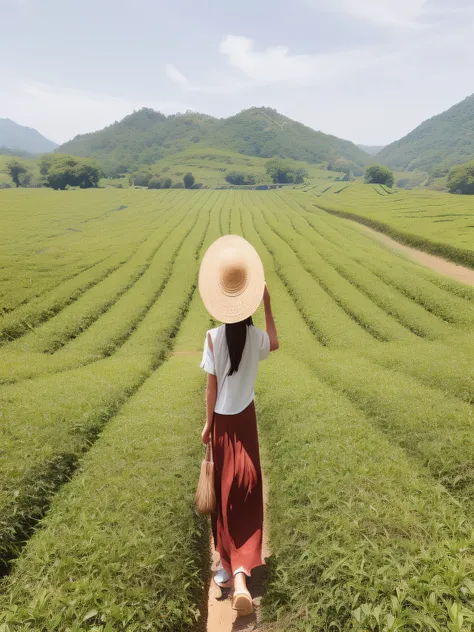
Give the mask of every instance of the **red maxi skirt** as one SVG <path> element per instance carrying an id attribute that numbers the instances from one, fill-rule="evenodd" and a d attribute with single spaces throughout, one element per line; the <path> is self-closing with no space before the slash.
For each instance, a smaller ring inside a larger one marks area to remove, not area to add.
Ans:
<path id="1" fill-rule="evenodd" d="M 230 575 L 242 570 L 249 577 L 252 569 L 262 564 L 263 502 L 262 480 L 255 406 L 253 402 L 240 413 L 233 415 L 225 415 L 214 413 L 212 440 L 215 476 L 216 510 L 211 517 L 214 545 L 220 556 L 223 567 Z"/>

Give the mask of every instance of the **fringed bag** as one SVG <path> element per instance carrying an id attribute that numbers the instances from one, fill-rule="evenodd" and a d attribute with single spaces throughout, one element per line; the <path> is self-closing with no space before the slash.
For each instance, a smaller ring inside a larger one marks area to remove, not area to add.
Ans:
<path id="1" fill-rule="evenodd" d="M 206 448 L 205 456 L 201 464 L 200 476 L 195 497 L 196 510 L 202 514 L 210 514 L 214 512 L 216 507 L 216 501 L 214 483 L 214 464 L 212 454 L 211 440 L 210 438 Z"/>

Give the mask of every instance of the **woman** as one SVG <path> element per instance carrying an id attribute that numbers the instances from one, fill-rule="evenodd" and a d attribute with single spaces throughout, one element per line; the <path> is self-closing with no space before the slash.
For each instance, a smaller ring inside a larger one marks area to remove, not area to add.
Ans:
<path id="1" fill-rule="evenodd" d="M 245 582 L 254 567 L 262 565 L 263 500 L 259 450 L 254 401 L 254 387 L 259 361 L 267 358 L 279 345 L 268 292 L 264 281 L 263 266 L 254 248 L 241 237 L 230 235 L 218 239 L 207 251 L 200 268 L 199 287 L 204 304 L 212 316 L 225 324 L 207 331 L 201 367 L 208 373 L 206 395 L 207 419 L 201 438 L 206 445 L 211 438 L 213 450 L 216 500 L 216 511 L 212 516 L 212 529 L 215 547 L 221 558 L 221 568 L 213 578 L 220 587 L 231 587 L 234 583 L 233 608 L 241 615 L 249 614 L 253 611 L 252 599 Z M 254 326 L 251 317 L 263 299 L 265 308 L 266 332 Z"/>

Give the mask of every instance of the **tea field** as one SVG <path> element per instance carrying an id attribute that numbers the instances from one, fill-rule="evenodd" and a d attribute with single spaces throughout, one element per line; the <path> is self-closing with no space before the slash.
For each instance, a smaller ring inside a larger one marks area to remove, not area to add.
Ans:
<path id="1" fill-rule="evenodd" d="M 382 185 L 345 184 L 341 183 L 320 183 L 310 189 L 313 194 L 319 207 L 343 217 L 351 218 L 383 232 L 404 243 L 451 260 L 457 263 L 474 268 L 474 201 L 472 196 L 456 195 L 424 189 L 408 191 L 401 189 L 391 189 Z"/>
<path id="2" fill-rule="evenodd" d="M 205 374 L 198 368 L 205 331 L 213 324 L 202 306 L 196 285 L 200 260 L 207 247 L 222 234 L 240 234 L 253 243 L 263 260 L 281 347 L 262 365 L 257 385 L 257 404 L 263 465 L 269 482 L 269 537 L 272 554 L 267 561 L 267 591 L 262 604 L 266 631 L 401 631 L 472 632 L 474 628 L 474 289 L 443 277 L 386 249 L 356 225 L 323 210 L 330 192 L 304 191 L 117 190 L 111 189 L 79 191 L 4 190 L 0 200 L 0 630 L 45 632 L 194 631 L 205 630 L 209 571 L 209 523 L 194 511 L 193 498 L 203 452 L 200 435 L 205 418 Z M 416 230 L 435 240 L 437 227 L 428 214 L 417 219 Z M 347 198 L 343 203 L 364 217 L 376 207 Z M 442 237 L 452 247 L 474 252 L 453 230 Z M 258 309 L 256 323 L 263 327 L 263 308 Z"/>

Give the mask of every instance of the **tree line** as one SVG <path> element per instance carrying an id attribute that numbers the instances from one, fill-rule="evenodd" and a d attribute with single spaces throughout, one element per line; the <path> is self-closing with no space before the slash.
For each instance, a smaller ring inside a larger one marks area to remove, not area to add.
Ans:
<path id="1" fill-rule="evenodd" d="M 33 173 L 29 164 L 17 158 L 10 159 L 6 164 L 6 170 L 16 187 L 26 187 L 30 186 L 47 187 L 57 190 L 63 190 L 67 187 L 93 188 L 98 186 L 99 180 L 103 175 L 100 166 L 92 160 L 73 156 L 52 153 L 43 155 L 38 162 L 39 176 Z"/>

